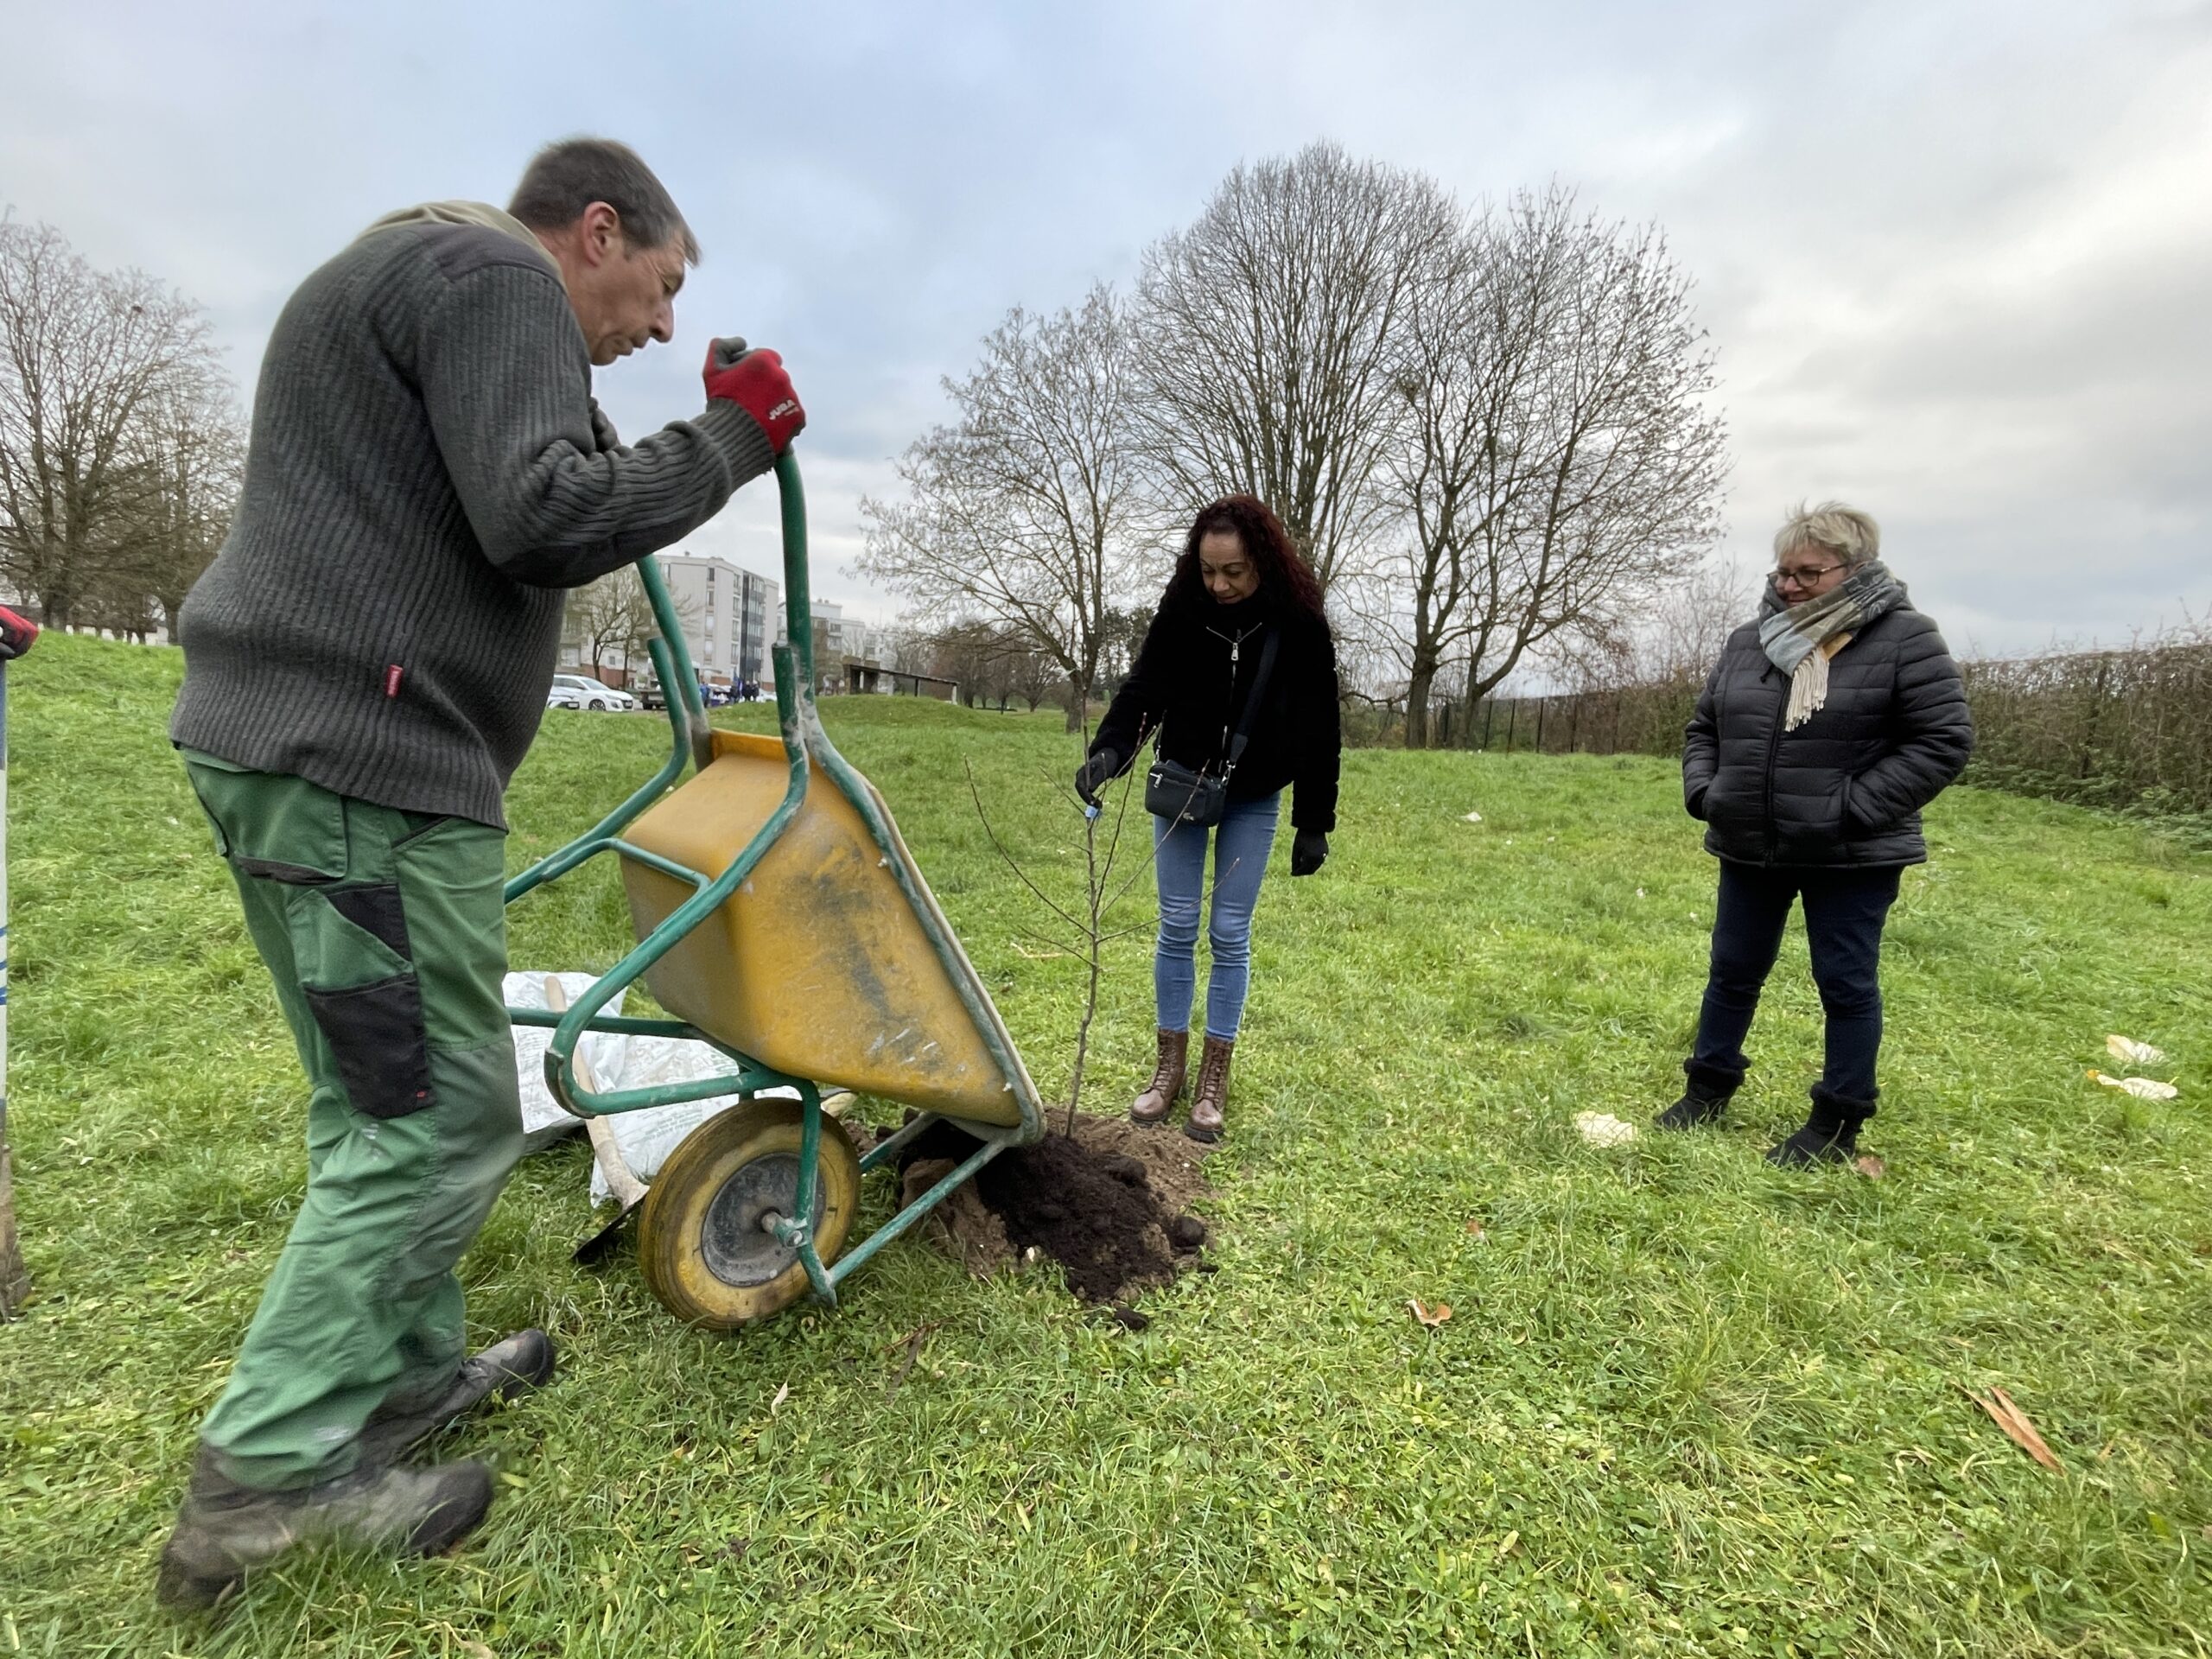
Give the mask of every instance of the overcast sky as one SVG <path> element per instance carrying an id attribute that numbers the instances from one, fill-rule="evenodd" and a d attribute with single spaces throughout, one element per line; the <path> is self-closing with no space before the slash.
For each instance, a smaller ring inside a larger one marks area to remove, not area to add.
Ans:
<path id="1" fill-rule="evenodd" d="M 2076 0 L 2072 3 L 1509 3 L 690 4 L 460 3 L 0 3 L 0 35 L 16 69 L 0 111 L 0 204 L 56 226 L 97 264 L 140 265 L 205 303 L 247 392 L 271 321 L 295 283 L 380 213 L 427 198 L 505 199 L 530 151 L 547 138 L 588 130 L 633 143 L 668 181 L 708 253 L 679 302 L 677 340 L 601 374 L 600 397 L 630 435 L 693 410 L 705 340 L 728 332 L 781 347 L 803 395 L 818 594 L 887 618 L 897 604 L 842 568 L 860 546 L 859 496 L 888 487 L 890 458 L 945 409 L 938 386 L 1011 304 L 1057 308 L 1099 279 L 1128 284 L 1147 241 L 1189 220 L 1230 167 L 1319 138 L 1434 175 L 1471 201 L 1559 177 L 1607 216 L 1662 223 L 1689 273 L 1717 350 L 1732 450 L 1728 551 L 1756 567 L 1783 507 L 1800 497 L 1845 496 L 1882 519 L 1889 560 L 1961 650 L 2101 640 L 2212 605 L 2212 4 Z M 772 488 L 749 490 L 690 545 L 774 571 Z"/>

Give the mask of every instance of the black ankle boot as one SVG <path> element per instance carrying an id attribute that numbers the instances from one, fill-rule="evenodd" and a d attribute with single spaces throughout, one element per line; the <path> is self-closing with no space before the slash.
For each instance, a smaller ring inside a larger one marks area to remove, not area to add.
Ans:
<path id="1" fill-rule="evenodd" d="M 1738 1084 L 1722 1081 L 1686 1065 L 1688 1075 L 1685 1094 L 1674 1104 L 1654 1119 L 1654 1128 L 1669 1130 L 1685 1130 L 1719 1121 Z"/>
<path id="2" fill-rule="evenodd" d="M 1857 1154 L 1856 1137 L 1860 1126 L 1877 1111 L 1872 1100 L 1855 1100 L 1839 1096 L 1817 1084 L 1811 1090 L 1812 1105 L 1805 1125 L 1765 1154 L 1768 1161 L 1783 1167 L 1807 1167 L 1821 1162 L 1847 1163 Z"/>

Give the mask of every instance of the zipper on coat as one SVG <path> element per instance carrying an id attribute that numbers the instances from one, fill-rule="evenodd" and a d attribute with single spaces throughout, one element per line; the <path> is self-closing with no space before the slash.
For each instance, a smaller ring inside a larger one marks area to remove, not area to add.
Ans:
<path id="1" fill-rule="evenodd" d="M 1226 766 L 1235 715 L 1236 685 L 1243 639 L 1259 631 L 1261 625 L 1255 626 L 1233 636 L 1210 627 L 1206 630 L 1216 637 L 1226 639 L 1230 647 L 1227 694 L 1224 703 L 1224 721 L 1217 752 Z"/>
<path id="2" fill-rule="evenodd" d="M 1782 696 L 1777 701 L 1771 725 L 1764 777 L 1764 799 L 1767 864 L 1772 865 L 1779 855 L 1778 826 L 1776 817 L 1776 776 L 1778 762 L 1778 752 L 1787 715 L 1789 680 L 1786 676 L 1782 682 Z M 1763 671 L 1763 680 L 1774 671 L 1770 665 Z"/>

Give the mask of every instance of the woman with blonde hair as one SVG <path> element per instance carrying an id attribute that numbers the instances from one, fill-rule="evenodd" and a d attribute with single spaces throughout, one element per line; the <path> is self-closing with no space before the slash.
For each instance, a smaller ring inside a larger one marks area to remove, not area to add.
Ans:
<path id="1" fill-rule="evenodd" d="M 1657 1118 L 1658 1127 L 1678 1130 L 1718 1121 L 1750 1065 L 1742 1048 L 1794 901 L 1802 903 L 1814 976 L 1826 1012 L 1826 1061 L 1806 1124 L 1767 1154 L 1788 1166 L 1848 1159 L 1878 1098 L 1875 1069 L 1884 1020 L 1878 969 L 1881 936 L 1904 868 L 1927 858 L 1919 812 L 1964 768 L 1974 738 L 1961 676 L 1939 632 L 1878 558 L 1879 528 L 1867 514 L 1834 500 L 1791 513 L 1774 539 L 1777 563 L 1758 616 L 1731 634 L 1688 727 L 1683 771 L 1686 810 L 1707 825 L 1704 845 L 1721 861 L 1710 966 L 1684 1096 Z"/>

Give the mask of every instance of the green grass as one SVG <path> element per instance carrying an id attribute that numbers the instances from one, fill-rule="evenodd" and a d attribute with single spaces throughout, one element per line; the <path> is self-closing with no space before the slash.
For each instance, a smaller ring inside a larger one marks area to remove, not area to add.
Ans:
<path id="1" fill-rule="evenodd" d="M 2212 861 L 2076 808 L 1956 790 L 1929 817 L 1935 863 L 1909 875 L 1889 933 L 1886 1101 L 1868 1136 L 1889 1177 L 1780 1174 L 1758 1155 L 1798 1119 L 1818 1051 L 1817 1007 L 1794 936 L 1753 1042 L 1759 1066 L 1725 1131 L 1592 1152 L 1568 1123 L 1585 1107 L 1641 1120 L 1672 1097 L 1697 1001 L 1714 876 L 1661 761 L 1353 753 L 1334 858 L 1313 880 L 1270 875 L 1213 1219 L 1218 1272 L 1148 1297 L 1149 1332 L 1118 1335 L 1036 1273 L 981 1286 L 918 1244 L 897 1244 L 853 1281 L 839 1313 L 797 1312 L 731 1340 L 696 1334 L 663 1316 L 624 1258 L 595 1274 L 566 1260 L 587 1221 L 580 1145 L 526 1163 L 464 1268 L 481 1333 L 541 1322 L 563 1345 L 557 1387 L 451 1440 L 507 1471 L 493 1519 L 456 1557 L 399 1565 L 324 1556 L 264 1580 L 221 1626 L 166 1619 L 149 1585 L 193 1440 L 283 1235 L 302 1181 L 299 1089 L 273 1003 L 163 734 L 175 655 L 53 637 L 14 671 L 15 1112 L 22 1221 L 41 1299 L 0 1337 L 0 1656 L 1358 1653 L 2202 1654 L 2212 1641 Z M 1045 785 L 1076 758 L 1055 720 L 856 700 L 825 708 L 830 729 L 882 789 L 1046 1090 L 1065 1088 L 1080 970 L 1017 938 L 1039 915 L 988 851 L 961 774 L 972 760 L 999 824 L 1049 880 L 1075 885 L 1080 824 Z M 517 863 L 572 833 L 652 766 L 664 739 L 651 720 L 555 715 L 513 791 Z M 518 910 L 512 950 L 518 966 L 605 965 L 626 942 L 611 875 L 592 871 Z M 1150 1058 L 1148 943 L 1113 946 L 1090 1103 L 1113 1111 Z M 2173 1051 L 2178 1102 L 2138 1103 L 2085 1081 L 2113 1030 Z M 2036 1468 L 1961 1392 L 2006 1387 L 2066 1460 L 2063 1478 Z M 940 1320 L 912 1377 L 887 1402 L 901 1336 Z M 1407 1313 L 1414 1295 L 1456 1310 L 1433 1335 Z"/>

